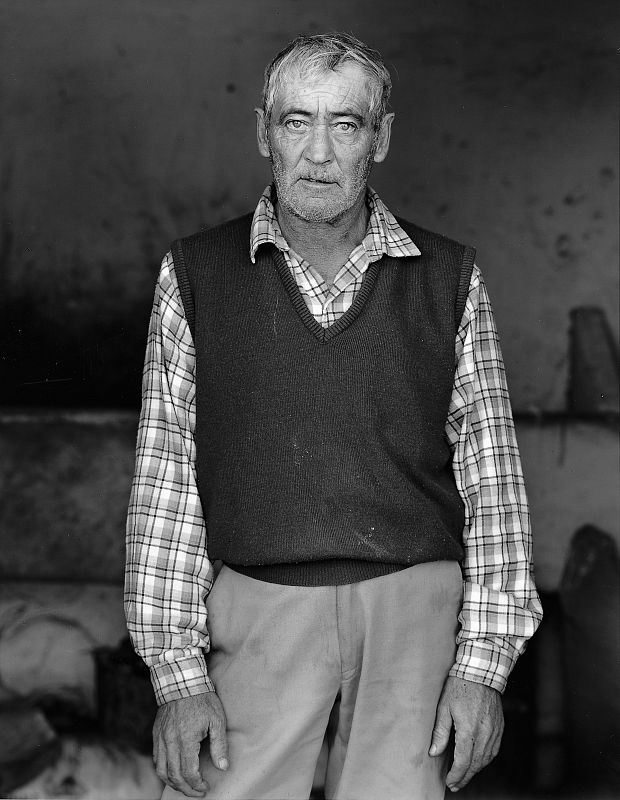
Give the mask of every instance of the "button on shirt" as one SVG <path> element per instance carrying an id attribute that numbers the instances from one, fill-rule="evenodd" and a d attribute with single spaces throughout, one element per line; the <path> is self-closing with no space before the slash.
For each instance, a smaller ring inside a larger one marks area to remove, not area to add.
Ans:
<path id="1" fill-rule="evenodd" d="M 135 647 L 149 667 L 158 703 L 213 690 L 203 653 L 210 647 L 204 600 L 212 585 L 213 570 L 207 554 L 208 540 L 197 488 L 195 466 L 195 351 L 178 288 L 172 257 L 168 252 L 162 263 L 150 321 L 143 381 L 143 401 L 139 424 L 135 474 L 128 513 L 125 600 L 128 627 Z M 540 622 L 542 611 L 532 577 L 530 520 L 503 366 L 492 310 L 480 270 L 474 265 L 464 312 L 455 340 L 455 378 L 445 432 L 452 451 L 455 480 L 465 506 L 463 596 L 456 660 L 449 674 L 503 690 L 512 667 Z M 386 254 L 393 257 L 416 256 L 421 253 L 374 191 L 368 189 L 369 222 L 364 240 L 355 248 L 329 288 L 312 266 L 290 249 L 279 228 L 269 186 L 260 198 L 253 219 L 249 244 L 252 261 L 261 244 L 271 243 L 281 250 L 312 315 L 326 328 L 349 309 L 369 265 Z"/>

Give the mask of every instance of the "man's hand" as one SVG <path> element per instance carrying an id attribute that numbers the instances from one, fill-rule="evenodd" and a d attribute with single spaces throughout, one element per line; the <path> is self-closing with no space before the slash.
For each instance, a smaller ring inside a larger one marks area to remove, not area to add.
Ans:
<path id="1" fill-rule="evenodd" d="M 168 702 L 158 709 L 153 730 L 153 757 L 157 774 L 163 782 L 190 797 L 203 797 L 209 787 L 199 771 L 199 753 L 202 740 L 209 734 L 211 760 L 216 767 L 223 770 L 228 768 L 226 729 L 226 720 L 222 704 L 214 691 Z"/>
<path id="2" fill-rule="evenodd" d="M 455 731 L 454 759 L 446 779 L 446 784 L 451 791 L 457 791 L 468 783 L 473 776 L 493 760 L 499 751 L 504 725 L 503 712 L 499 693 L 494 689 L 478 683 L 448 676 L 439 701 L 429 754 L 436 757 L 444 752 L 447 747 L 452 727 Z"/>

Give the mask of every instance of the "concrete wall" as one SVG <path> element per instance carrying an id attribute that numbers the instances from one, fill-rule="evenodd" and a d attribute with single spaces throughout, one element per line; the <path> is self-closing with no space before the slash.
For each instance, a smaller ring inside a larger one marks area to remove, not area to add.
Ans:
<path id="1" fill-rule="evenodd" d="M 397 116 L 391 155 L 372 180 L 394 209 L 424 225 L 476 244 L 497 312 L 515 405 L 519 408 L 561 409 L 566 385 L 568 309 L 577 305 L 601 305 L 617 331 L 617 142 L 615 49 L 618 30 L 616 4 L 608 0 L 505 0 L 493 3 L 480 0 L 361 0 L 355 3 L 235 0 L 204 1 L 2 0 L 0 7 L 0 276 L 4 285 L 0 305 L 0 402 L 12 404 L 136 406 L 149 303 L 159 261 L 171 238 L 250 209 L 269 174 L 255 150 L 252 107 L 257 103 L 264 64 L 293 34 L 334 28 L 351 30 L 383 51 L 395 76 L 393 103 Z"/>

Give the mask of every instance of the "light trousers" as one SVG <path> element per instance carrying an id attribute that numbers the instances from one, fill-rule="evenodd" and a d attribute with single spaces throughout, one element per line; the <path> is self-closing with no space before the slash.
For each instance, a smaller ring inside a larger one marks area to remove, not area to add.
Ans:
<path id="1" fill-rule="evenodd" d="M 445 793 L 445 757 L 431 758 L 428 753 L 440 693 L 455 656 L 457 618 L 462 600 L 462 577 L 456 562 L 437 562 L 411 567 L 382 577 L 337 587 L 295 587 L 258 581 L 223 567 L 207 600 L 212 649 L 208 657 L 209 672 L 226 712 L 230 767 L 223 773 L 212 766 L 206 742 L 201 750 L 201 769 L 211 787 L 207 799 L 225 800 L 308 800 L 324 737 L 329 740 L 324 795 L 332 800 L 439 800 Z M 170 800 L 185 796 L 167 787 L 162 798 Z"/>

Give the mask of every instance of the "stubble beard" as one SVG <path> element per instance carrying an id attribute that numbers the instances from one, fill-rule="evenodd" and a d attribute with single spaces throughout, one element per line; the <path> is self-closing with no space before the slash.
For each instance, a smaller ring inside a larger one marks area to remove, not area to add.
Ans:
<path id="1" fill-rule="evenodd" d="M 283 209 L 299 219 L 312 223 L 322 223 L 335 224 L 355 205 L 361 194 L 365 194 L 368 181 L 372 168 L 376 146 L 374 145 L 359 166 L 352 182 L 349 187 L 339 186 L 340 190 L 335 196 L 318 197 L 310 200 L 304 193 L 296 178 L 292 182 L 281 162 L 270 146 L 270 160 L 273 178 L 276 189 L 278 202 Z"/>

